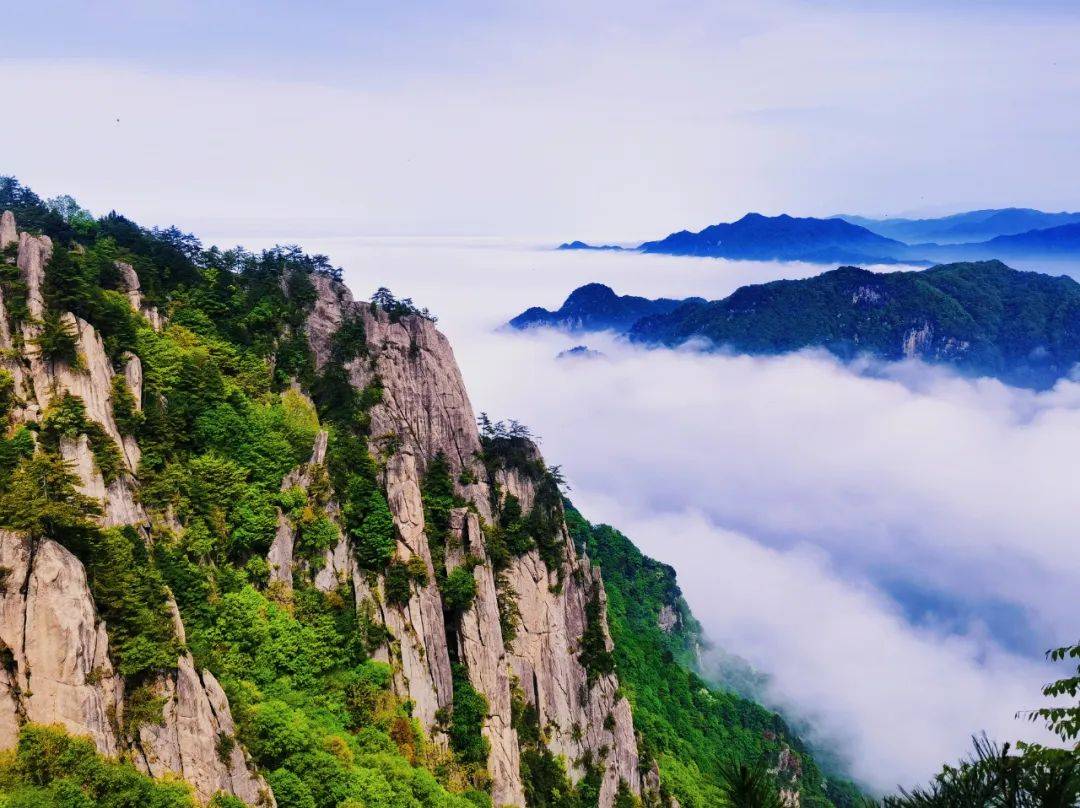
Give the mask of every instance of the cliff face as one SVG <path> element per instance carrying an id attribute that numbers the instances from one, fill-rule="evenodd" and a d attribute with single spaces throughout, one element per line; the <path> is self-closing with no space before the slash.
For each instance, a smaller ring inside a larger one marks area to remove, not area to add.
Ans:
<path id="1" fill-rule="evenodd" d="M 601 808 L 612 805 L 618 792 L 643 793 L 632 715 L 611 667 L 589 662 L 612 652 L 605 614 L 606 596 L 599 571 L 576 553 L 563 517 L 562 505 L 535 445 L 519 440 L 514 458 L 499 456 L 482 437 L 449 343 L 429 319 L 412 313 L 394 317 L 381 308 L 354 302 L 345 287 L 321 275 L 311 275 L 315 293 L 304 327 L 318 369 L 332 360 L 334 336 L 345 320 L 362 322 L 366 348 L 345 366 L 349 384 L 359 391 L 378 386 L 382 398 L 368 409 L 368 442 L 394 526 L 394 558 L 415 572 L 406 601 L 388 596 L 387 574 L 362 569 L 334 492 L 323 495 L 324 510 L 341 535 L 316 561 L 298 552 L 300 529 L 281 510 L 266 560 L 269 595 L 291 591 L 296 575 L 305 575 L 326 594 L 351 584 L 356 608 L 386 628 L 386 641 L 372 655 L 392 665 L 394 690 L 437 746 L 447 747 L 457 681 L 462 674 L 487 703 L 481 731 L 490 748 L 487 763 L 493 804 L 525 806 L 528 783 L 521 764 L 526 743 L 565 760 L 570 780 L 596 779 Z M 213 675 L 182 650 L 173 669 L 138 684 L 139 693 L 118 673 L 109 635 L 80 558 L 55 541 L 0 530 L 0 747 L 11 746 L 25 722 L 60 723 L 72 733 L 89 736 L 103 754 L 126 756 L 153 777 L 173 773 L 190 782 L 204 803 L 220 790 L 252 804 L 274 805 L 274 796 L 239 742 L 228 699 Z M 47 313 L 43 291 L 53 246 L 49 239 L 20 232 L 7 212 L 0 221 L 0 248 L 17 245 L 16 261 L 28 313 L 14 332 L 0 291 L 0 364 L 14 379 L 13 424 L 38 424 L 57 403 L 77 396 L 85 411 L 86 431 L 62 436 L 56 448 L 75 474 L 80 492 L 101 504 L 100 528 L 132 527 L 149 547 L 153 533 L 137 480 L 142 449 L 119 425 L 115 399 L 118 375 L 138 411 L 143 405 L 143 366 L 131 351 L 111 359 L 95 326 L 67 311 L 60 314 L 61 325 L 74 340 L 77 361 L 46 358 L 38 347 Z M 439 463 L 452 478 L 454 501 L 444 530 L 436 537 L 425 515 L 424 478 Z M 319 430 L 309 460 L 286 475 L 280 490 L 325 488 L 328 434 Z M 506 552 L 498 533 L 510 513 L 537 514 L 546 541 Z M 146 305 L 133 266 L 118 261 L 114 267 L 127 303 L 159 332 L 165 324 L 157 310 Z M 439 583 L 462 567 L 471 574 L 475 592 L 465 607 L 450 607 Z M 95 452 L 95 436 L 105 436 L 118 447 L 118 467 L 106 475 Z M 160 719 L 131 721 L 133 697 L 161 704 Z M 187 642 L 179 609 L 169 597 L 179 649 Z M 523 736 L 522 714 L 529 715 L 534 735 Z"/>
<path id="2" fill-rule="evenodd" d="M 236 744 L 227 755 L 217 753 L 219 739 L 235 732 L 227 698 L 209 672 L 198 671 L 186 651 L 177 658 L 175 669 L 147 684 L 147 697 L 161 700 L 161 719 L 132 728 L 125 720 L 125 681 L 115 670 L 110 656 L 108 626 L 102 621 L 87 582 L 85 567 L 74 554 L 55 542 L 0 529 L 0 572 L 3 576 L 0 615 L 0 748 L 14 745 L 19 727 L 26 722 L 59 723 L 72 733 L 90 737 L 102 754 L 130 756 L 140 769 L 157 777 L 171 772 L 190 782 L 203 803 L 220 790 L 253 804 L 274 805 L 270 791 Z M 133 438 L 121 434 L 113 414 L 112 385 L 115 373 L 100 336 L 90 324 L 67 311 L 61 315 L 61 324 L 74 339 L 78 362 L 44 358 L 37 346 L 45 313 L 43 289 L 53 246 L 49 239 L 17 231 L 14 217 L 7 211 L 0 220 L 0 247 L 18 243 L 17 264 L 29 314 L 17 335 L 10 330 L 8 312 L 0 295 L 0 365 L 13 376 L 16 401 L 11 417 L 15 424 L 39 421 L 50 405 L 65 395 L 76 396 L 84 405 L 87 422 L 101 430 L 118 446 L 121 469 L 107 484 L 94 456 L 87 433 L 60 438 L 59 451 L 77 477 L 80 492 L 101 504 L 101 527 L 132 526 L 148 541 L 148 517 L 139 503 L 135 476 L 141 450 Z M 128 354 L 122 369 L 124 380 L 139 407 L 142 378 L 139 358 Z M 139 288 L 132 268 L 120 268 L 131 287 Z M 176 634 L 183 643 L 183 625 L 173 603 Z M 131 294 L 131 303 L 138 311 L 142 300 Z"/>
<path id="3" fill-rule="evenodd" d="M 381 651 L 394 665 L 396 690 L 413 701 L 424 728 L 438 739 L 441 729 L 437 714 L 452 703 L 451 661 L 463 663 L 472 686 L 486 698 L 489 707 L 483 730 L 492 747 L 488 762 L 495 804 L 524 805 L 519 739 L 511 715 L 515 690 L 535 711 L 552 753 L 566 756 L 573 780 L 583 777 L 590 762 L 602 769 L 601 806 L 611 805 L 621 782 L 635 795 L 641 791 L 637 748 L 630 711 L 613 672 L 591 678 L 579 658 L 592 597 L 601 603 L 599 629 L 608 652 L 612 646 L 602 614 L 605 597 L 599 572 L 575 553 L 557 503 L 558 563 L 549 566 L 534 547 L 498 570 L 488 548 L 484 527 L 494 524 L 508 497 L 515 498 L 522 511 L 529 511 L 537 501 L 536 480 L 514 468 L 485 466 L 484 451 L 474 414 L 449 343 L 429 319 L 411 314 L 395 320 L 381 309 L 353 302 L 344 287 L 318 276 L 316 302 L 306 328 L 317 361 L 328 362 L 332 334 L 347 315 L 363 317 L 368 353 L 347 365 L 351 383 L 359 390 L 378 380 L 383 399 L 370 410 L 371 434 L 375 446 L 395 445 L 383 471 L 388 501 L 398 533 L 397 558 L 420 558 L 428 572 L 426 585 L 414 587 L 407 606 L 387 606 L 382 577 L 358 585 L 358 599 L 371 598 L 393 640 Z M 447 573 L 470 557 L 477 595 L 459 619 L 450 619 L 437 585 L 421 493 L 423 476 L 436 457 L 444 458 L 463 506 L 453 510 L 444 562 Z M 499 614 L 515 603 L 518 616 L 512 638 L 505 635 Z M 529 446 L 530 460 L 539 461 L 539 453 Z"/>

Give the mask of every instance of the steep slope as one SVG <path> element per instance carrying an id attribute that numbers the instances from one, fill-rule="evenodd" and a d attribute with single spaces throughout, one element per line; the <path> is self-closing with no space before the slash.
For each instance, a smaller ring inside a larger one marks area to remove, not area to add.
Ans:
<path id="1" fill-rule="evenodd" d="M 576 288 L 557 311 L 552 311 L 534 306 L 510 320 L 509 325 L 514 328 L 553 327 L 572 332 L 606 330 L 624 331 L 642 317 L 669 313 L 685 301 L 661 298 L 653 300 L 629 295 L 619 296 L 608 286 L 596 282 Z M 704 299 L 691 299 L 704 303 Z"/>
<path id="2" fill-rule="evenodd" d="M 11 180 L 0 183 L 0 423 L 0 747 L 20 746 L 17 756 L 0 761 L 0 788 L 81 789 L 96 805 L 99 776 L 154 804 L 279 805 L 305 808 L 528 805 L 564 808 L 672 806 L 715 794 L 715 755 L 778 767 L 788 797 L 818 798 L 813 779 L 792 776 L 797 748 L 754 734 L 775 719 L 754 717 L 748 733 L 731 729 L 726 697 L 701 697 L 685 669 L 639 651 L 652 635 L 635 636 L 624 608 L 631 587 L 614 594 L 615 638 L 608 627 L 609 591 L 588 552 L 607 552 L 607 544 L 572 541 L 556 469 L 549 468 L 522 427 L 476 420 L 450 347 L 427 313 L 381 289 L 367 302 L 355 302 L 325 258 L 281 247 L 259 253 L 207 249 L 177 230 L 147 231 L 115 213 L 96 219 L 67 204 L 63 217 Z M 652 716 L 657 680 L 684 681 L 663 723 Z M 42 747 L 48 758 L 27 786 L 26 757 Z M 696 728 L 705 757 L 669 737 Z M 628 692 L 638 701 L 646 723 L 635 728 Z M 78 769 L 65 775 L 51 755 L 63 753 Z"/>
<path id="3" fill-rule="evenodd" d="M 865 353 L 887 360 L 910 358 L 950 364 L 965 372 L 995 376 L 1013 384 L 1038 388 L 1050 386 L 1080 360 L 1080 285 L 1069 278 L 1013 270 L 998 261 L 941 265 L 922 272 L 873 273 L 854 267 L 843 267 L 813 278 L 743 287 L 724 300 L 683 306 L 668 315 L 642 319 L 628 332 L 632 340 L 673 345 L 697 336 L 739 352 L 768 354 L 819 346 L 845 358 Z"/>
<path id="4" fill-rule="evenodd" d="M 617 669 L 634 711 L 635 724 L 643 735 L 642 755 L 657 762 L 663 788 L 673 794 L 685 808 L 720 805 L 725 763 L 734 759 L 774 769 L 783 790 L 803 806 L 857 806 L 860 792 L 843 778 L 824 777 L 807 748 L 778 715 L 737 694 L 711 685 L 695 672 L 702 641 L 700 628 L 681 595 L 673 569 L 644 556 L 625 535 L 606 525 L 591 525 L 572 507 L 566 513 L 572 535 L 579 548 L 599 564 L 607 586 L 609 614 Z"/>
<path id="5" fill-rule="evenodd" d="M 10 209 L 1 218 L 0 317 L 3 340 L 0 551 L 6 585 L 0 615 L 4 652 L 0 683 L 0 745 L 11 747 L 27 722 L 55 722 L 157 777 L 173 774 L 190 782 L 203 803 L 220 792 L 253 803 L 332 807 L 350 799 L 381 805 L 598 805 L 659 800 L 658 785 L 642 776 L 631 713 L 612 666 L 603 580 L 568 537 L 557 481 L 527 437 L 495 426 L 480 434 L 449 345 L 428 316 L 382 291 L 372 303 L 355 303 L 325 259 L 279 248 L 259 255 L 207 250 L 177 231 L 147 232 L 119 216 L 60 218 L 24 189 L 7 182 L 4 201 L 46 233 L 23 231 Z"/>

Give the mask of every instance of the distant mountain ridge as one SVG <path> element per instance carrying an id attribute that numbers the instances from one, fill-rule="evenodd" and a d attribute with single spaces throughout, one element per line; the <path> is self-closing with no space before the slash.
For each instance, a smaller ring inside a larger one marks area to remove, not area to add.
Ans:
<path id="1" fill-rule="evenodd" d="M 847 360 L 863 354 L 888 361 L 916 358 L 927 362 L 951 365 L 964 374 L 991 376 L 1017 386 L 1044 390 L 1069 373 L 1080 359 L 1080 284 L 1068 277 L 1017 271 L 998 261 L 950 263 L 921 271 L 878 273 L 847 265 L 812 278 L 743 286 L 723 300 L 690 299 L 667 311 L 643 316 L 622 332 L 631 340 L 642 344 L 676 346 L 697 338 L 721 348 L 747 354 L 774 355 L 816 346 Z M 581 322 L 590 320 L 579 310 Z"/>
<path id="2" fill-rule="evenodd" d="M 997 258 L 1032 259 L 1049 257 L 1080 259 L 1080 212 L 1048 213 L 1023 207 L 974 211 L 933 219 L 874 219 L 852 215 L 819 218 L 749 213 L 735 222 L 714 224 L 696 232 L 684 230 L 639 245 L 635 250 L 643 253 L 721 258 L 733 260 L 792 261 L 833 264 L 901 264 L 929 266 L 933 263 Z M 576 241 L 559 245 L 561 250 L 628 250 L 634 249 Z"/>
<path id="3" fill-rule="evenodd" d="M 712 225 L 698 232 L 680 231 L 660 240 L 643 243 L 639 248 L 641 252 L 756 260 L 796 260 L 831 263 L 851 261 L 872 263 L 893 262 L 906 251 L 907 245 L 874 233 L 863 227 L 838 219 L 797 218 L 785 214 L 769 217 L 756 213 L 750 213 L 735 222 Z"/>
<path id="4" fill-rule="evenodd" d="M 971 211 L 939 217 L 918 219 L 904 218 L 888 218 L 877 219 L 855 215 L 842 214 L 835 217 L 860 226 L 880 235 L 910 244 L 931 242 L 944 245 L 988 241 L 999 236 L 1013 235 L 1080 222 L 1080 212 L 1065 212 L 1051 213 L 1028 208 L 1003 208 Z"/>
<path id="5" fill-rule="evenodd" d="M 665 314 L 684 304 L 686 300 L 662 299 L 652 300 L 635 296 L 619 296 L 608 286 L 597 283 L 591 283 L 574 290 L 558 310 L 552 311 L 539 307 L 532 307 L 510 321 L 509 326 L 518 329 L 545 326 L 572 332 L 609 330 L 624 331 L 644 317 Z M 705 302 L 704 298 L 690 298 L 696 302 Z"/>

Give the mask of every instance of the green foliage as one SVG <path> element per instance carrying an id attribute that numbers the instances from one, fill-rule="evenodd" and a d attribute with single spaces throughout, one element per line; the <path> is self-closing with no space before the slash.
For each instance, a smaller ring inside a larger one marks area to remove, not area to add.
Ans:
<path id="1" fill-rule="evenodd" d="M 418 316 L 433 322 L 437 321 L 436 317 L 429 312 L 427 308 L 418 308 L 410 298 L 397 299 L 390 290 L 385 287 L 380 287 L 371 297 L 370 303 L 372 310 L 381 309 L 389 314 L 391 322 L 396 323 L 409 316 Z"/>
<path id="2" fill-rule="evenodd" d="M 77 342 L 77 336 L 72 326 L 61 317 L 57 312 L 46 312 L 40 326 L 40 331 L 32 340 L 42 359 L 49 361 L 60 361 L 66 363 L 76 369 L 81 368 L 81 359 L 78 353 Z"/>
<path id="3" fill-rule="evenodd" d="M 646 318 L 632 328 L 631 338 L 674 345 L 697 336 L 740 352 L 771 354 L 818 345 L 845 359 L 866 353 L 888 360 L 902 359 L 905 336 L 928 325 L 932 332 L 933 348 L 925 354 L 927 361 L 947 361 L 964 371 L 997 376 L 1012 384 L 1043 388 L 1067 373 L 1080 358 L 1080 286 L 1071 277 L 1014 271 L 999 261 L 952 263 L 921 271 L 878 273 L 847 266 L 808 279 L 779 281 L 743 287 L 724 300 L 683 305 L 670 314 Z M 947 350 L 948 345 L 965 345 L 964 350 Z"/>
<path id="4" fill-rule="evenodd" d="M 73 439 L 82 434 L 86 435 L 98 469 L 107 485 L 116 480 L 124 471 L 123 457 L 115 441 L 98 423 L 87 416 L 84 403 L 78 396 L 66 392 L 51 403 L 42 420 L 42 437 L 45 447 L 51 451 L 58 451 L 61 438 Z"/>
<path id="5" fill-rule="evenodd" d="M 113 417 L 118 429 L 122 435 L 136 435 L 144 420 L 142 412 L 137 408 L 137 404 L 123 374 L 116 374 L 111 383 L 111 401 Z"/>
<path id="6" fill-rule="evenodd" d="M 396 544 L 396 529 L 385 496 L 377 489 L 371 488 L 362 521 L 353 531 L 358 562 L 367 569 L 380 570 L 390 563 Z"/>
<path id="7" fill-rule="evenodd" d="M 19 426 L 10 437 L 0 436 L 0 495 L 7 490 L 13 471 L 21 460 L 32 455 L 34 448 L 34 440 L 31 432 L 26 426 Z"/>
<path id="8" fill-rule="evenodd" d="M 724 768 L 724 781 L 721 787 L 722 804 L 726 808 L 782 808 L 783 804 L 779 795 L 779 785 L 764 767 L 751 767 L 744 763 L 729 763 Z"/>
<path id="9" fill-rule="evenodd" d="M 447 576 L 441 588 L 444 608 L 453 613 L 462 613 L 470 608 L 475 598 L 477 591 L 476 580 L 471 570 L 466 567 L 456 567 Z"/>
<path id="10" fill-rule="evenodd" d="M 644 556 L 626 537 L 609 526 L 591 526 L 575 509 L 566 507 L 567 524 L 578 547 L 602 568 L 607 598 L 607 619 L 614 645 L 613 655 L 621 687 L 632 705 L 635 727 L 642 735 L 641 750 L 644 762 L 654 759 L 660 768 L 662 786 L 688 808 L 704 808 L 722 804 L 722 789 L 726 781 L 724 764 L 774 767 L 784 744 L 800 759 L 802 772 L 797 785 L 804 806 L 828 806 L 823 775 L 809 752 L 778 715 L 734 693 L 715 688 L 692 671 L 693 649 L 698 642 L 696 625 L 682 600 L 672 569 Z M 665 605 L 680 614 L 680 625 L 669 633 L 659 629 L 658 616 Z"/>
<path id="11" fill-rule="evenodd" d="M 1041 808 L 1071 808 L 1080 802 L 1080 756 L 1073 750 L 1035 748 L 1023 750 L 1021 754 L 1012 753 L 1009 744 L 999 746 L 982 737 L 974 739 L 974 753 L 956 766 L 946 765 L 928 786 L 915 788 L 884 799 L 884 808 L 983 808 L 987 806 L 1029 806 Z"/>
<path id="12" fill-rule="evenodd" d="M 78 546 L 87 541 L 88 534 L 95 528 L 92 519 L 100 514 L 100 506 L 96 501 L 78 492 L 76 488 L 77 479 L 66 462 L 59 455 L 48 452 L 38 452 L 19 461 L 0 499 L 0 520 L 5 528 L 28 533 L 32 538 L 52 538 L 64 544 Z"/>
<path id="13" fill-rule="evenodd" d="M 0 762 L 0 803 L 11 808 L 126 808 L 131 805 L 149 808 L 195 808 L 198 804 L 188 784 L 171 780 L 159 781 L 141 773 L 129 762 L 119 762 L 99 756 L 91 740 L 69 737 L 60 727 L 29 724 L 21 728 L 15 755 Z"/>
<path id="14" fill-rule="evenodd" d="M 542 735 L 536 710 L 516 683 L 512 691 L 512 724 L 518 737 L 521 754 L 521 773 L 527 805 L 533 808 L 578 808 L 577 794 L 567 775 L 565 760 L 552 754 L 547 747 Z"/>
<path id="15" fill-rule="evenodd" d="M 486 764 L 491 745 L 482 734 L 482 726 L 488 712 L 488 703 L 485 697 L 473 688 L 469 681 L 467 672 L 462 665 L 454 665 L 452 669 L 453 681 L 453 704 L 449 732 L 450 745 L 461 761 L 482 766 Z"/>
<path id="16" fill-rule="evenodd" d="M 1065 742 L 1074 744 L 1074 751 L 1080 752 L 1080 703 L 1077 699 L 1080 692 L 1080 643 L 1051 649 L 1047 654 L 1047 658 L 1052 662 L 1059 663 L 1068 660 L 1075 665 L 1075 672 L 1045 686 L 1042 692 L 1045 697 L 1057 699 L 1068 697 L 1073 703 L 1065 705 L 1058 703 L 1052 706 L 1038 709 L 1028 714 L 1032 720 L 1041 719 L 1047 724 L 1048 728 Z"/>
<path id="17" fill-rule="evenodd" d="M 389 563 L 385 570 L 384 587 L 386 602 L 392 606 L 403 607 L 407 605 L 411 596 L 411 587 L 412 577 L 406 564 L 395 559 Z"/>
<path id="18" fill-rule="evenodd" d="M 132 526 L 123 526 L 90 533 L 91 543 L 79 553 L 86 564 L 90 586 L 100 613 L 109 628 L 111 649 L 117 660 L 117 670 L 124 676 L 137 678 L 149 673 L 174 669 L 181 647 L 173 629 L 168 602 L 169 594 L 161 573 L 153 566 L 144 541 Z"/>
<path id="19" fill-rule="evenodd" d="M 0 255 L 0 288 L 8 318 L 8 326 L 16 345 L 20 344 L 21 338 L 20 326 L 30 319 L 28 304 L 28 289 L 16 263 L 17 245 L 10 245 Z"/>
<path id="20" fill-rule="evenodd" d="M 0 429 L 6 424 L 7 418 L 16 403 L 17 399 L 15 392 L 15 380 L 13 375 L 6 369 L 0 368 Z"/>
<path id="21" fill-rule="evenodd" d="M 335 523 L 324 514 L 320 514 L 309 523 L 302 526 L 296 550 L 304 557 L 311 559 L 320 559 L 326 550 L 332 549 L 339 542 L 340 534 Z"/>
<path id="22" fill-rule="evenodd" d="M 613 653 L 607 649 L 607 640 L 603 624 L 605 617 L 598 591 L 594 591 L 586 605 L 586 625 L 582 635 L 578 658 L 587 673 L 587 677 L 590 685 L 594 684 L 596 680 L 614 672 L 615 665 Z"/>

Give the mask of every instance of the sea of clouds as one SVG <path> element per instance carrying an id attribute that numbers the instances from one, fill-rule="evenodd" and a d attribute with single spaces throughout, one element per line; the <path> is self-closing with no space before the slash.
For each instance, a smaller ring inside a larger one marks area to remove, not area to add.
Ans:
<path id="1" fill-rule="evenodd" d="M 819 351 L 764 358 L 633 347 L 610 334 L 573 337 L 545 330 L 520 333 L 499 326 L 530 304 L 555 308 L 574 287 L 589 281 L 604 281 L 621 293 L 719 298 L 745 283 L 818 274 L 818 266 L 549 251 L 486 241 L 340 239 L 307 245 L 331 253 L 359 298 L 383 285 L 434 309 L 452 343 L 476 410 L 525 422 L 540 436 L 547 461 L 562 465 L 571 486 L 570 497 L 590 520 L 616 525 L 648 554 L 674 566 L 687 599 L 712 642 L 769 675 L 766 700 L 810 727 L 813 738 L 843 759 L 853 775 L 877 790 L 917 782 L 966 751 L 971 734 L 984 730 L 1000 740 L 1042 736 L 1015 713 L 1042 704 L 1039 689 L 1052 675 L 1041 654 L 1050 645 L 1074 640 L 1080 575 L 1079 509 L 1074 468 L 1080 449 L 1080 384 L 1067 381 L 1044 393 L 1017 390 L 991 380 L 967 380 L 918 363 L 846 365 Z M 605 358 L 556 360 L 557 352 L 583 341 Z"/>

